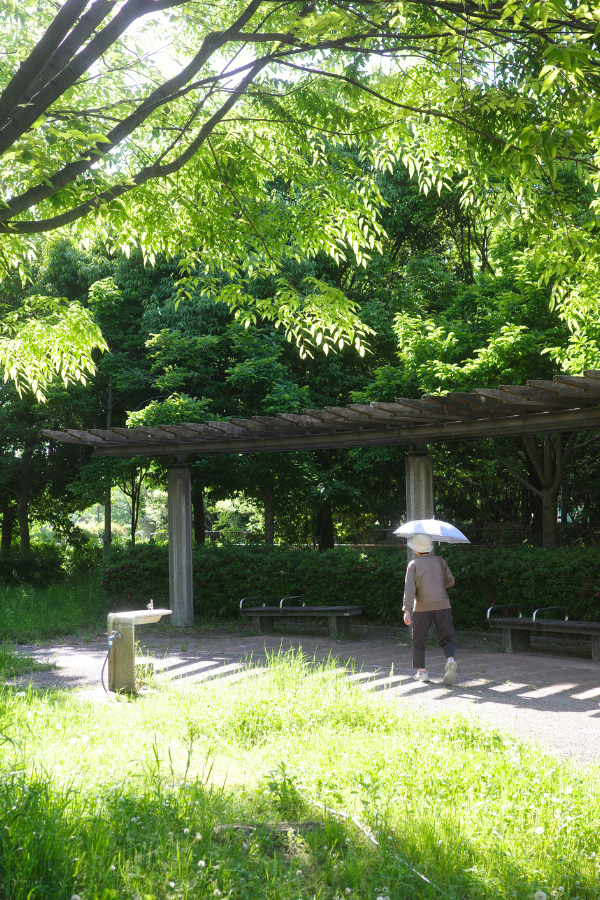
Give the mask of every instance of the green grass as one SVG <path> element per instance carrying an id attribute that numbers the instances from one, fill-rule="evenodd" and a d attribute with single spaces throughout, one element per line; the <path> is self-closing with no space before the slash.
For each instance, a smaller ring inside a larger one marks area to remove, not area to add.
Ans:
<path id="1" fill-rule="evenodd" d="M 364 692 L 346 681 L 334 663 L 320 667 L 298 653 L 272 657 L 266 672 L 237 681 L 201 683 L 186 691 L 168 687 L 149 691 L 144 697 L 97 704 L 66 693 L 0 692 L 0 895 L 8 900 L 69 900 L 75 892 L 84 900 L 155 900 L 229 897 L 240 900 L 363 900 L 449 897 L 463 900 L 525 900 L 541 890 L 549 897 L 589 900 L 600 895 L 600 770 L 577 767 L 463 717 L 419 715 Z M 273 823 L 319 822 L 310 829 L 272 830 Z M 375 837 L 378 847 L 346 816 L 352 816 Z"/>
<path id="2" fill-rule="evenodd" d="M 109 602 L 103 593 L 98 576 L 81 576 L 67 582 L 42 588 L 25 584 L 15 587 L 0 585 L 0 635 L 2 640 L 17 643 L 35 643 L 97 627 L 106 627 L 106 617 L 109 610 Z M 114 597 L 110 602 L 114 606 Z"/>
<path id="3" fill-rule="evenodd" d="M 32 657 L 17 651 L 12 644 L 3 642 L 5 643 L 0 643 L 0 680 L 6 680 L 17 677 L 36 672 L 52 670 L 56 668 L 56 663 L 52 662 L 39 662 Z"/>

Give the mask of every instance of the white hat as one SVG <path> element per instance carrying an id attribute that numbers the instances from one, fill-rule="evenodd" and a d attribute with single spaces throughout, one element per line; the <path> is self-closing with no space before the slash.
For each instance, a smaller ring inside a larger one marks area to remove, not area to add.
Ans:
<path id="1" fill-rule="evenodd" d="M 417 533 L 408 537 L 407 542 L 408 546 L 414 551 L 421 553 L 428 553 L 432 551 L 433 547 L 433 543 L 431 537 L 425 534 Z"/>

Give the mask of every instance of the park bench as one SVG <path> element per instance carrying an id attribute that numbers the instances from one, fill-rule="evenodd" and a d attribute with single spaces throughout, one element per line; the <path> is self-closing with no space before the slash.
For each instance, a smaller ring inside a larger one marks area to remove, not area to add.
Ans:
<path id="1" fill-rule="evenodd" d="M 307 606 L 303 603 L 295 606 L 283 605 L 289 601 L 300 600 L 299 595 L 290 595 L 282 598 L 277 605 L 267 605 L 260 596 L 246 597 L 240 601 L 240 613 L 251 618 L 254 627 L 257 635 L 275 634 L 274 622 L 276 618 L 327 618 L 329 635 L 332 639 L 341 635 L 347 637 L 350 633 L 350 617 L 362 614 L 362 607 L 356 606 Z M 246 606 L 243 605 L 252 602 L 261 602 L 262 605 Z"/>
<path id="2" fill-rule="evenodd" d="M 490 628 L 502 631 L 503 650 L 508 653 L 529 650 L 531 635 L 550 634 L 578 637 L 587 637 L 591 639 L 592 659 L 600 662 L 600 623 L 569 620 L 565 610 L 561 607 L 538 608 L 530 618 L 524 617 L 518 607 L 509 605 L 491 606 L 487 612 L 486 618 Z M 549 612 L 562 614 L 563 618 L 543 618 Z M 517 615 L 507 615 L 511 609 Z M 503 611 L 502 615 L 493 617 L 499 611 Z"/>

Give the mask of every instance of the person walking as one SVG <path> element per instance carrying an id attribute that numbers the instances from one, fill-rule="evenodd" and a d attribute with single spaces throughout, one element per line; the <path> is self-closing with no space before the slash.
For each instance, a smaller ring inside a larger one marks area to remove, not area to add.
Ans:
<path id="1" fill-rule="evenodd" d="M 414 534 L 408 537 L 407 544 L 417 556 L 407 564 L 403 603 L 404 621 L 406 625 L 412 625 L 412 657 L 413 667 L 417 669 L 415 680 L 429 682 L 429 674 L 425 665 L 425 647 L 431 623 L 435 623 L 436 637 L 446 656 L 445 672 L 442 682 L 446 685 L 453 685 L 456 679 L 457 665 L 455 658 L 454 633 L 453 621 L 447 589 L 455 584 L 455 579 L 444 559 L 432 554 L 433 546 L 431 536 L 424 534 Z"/>

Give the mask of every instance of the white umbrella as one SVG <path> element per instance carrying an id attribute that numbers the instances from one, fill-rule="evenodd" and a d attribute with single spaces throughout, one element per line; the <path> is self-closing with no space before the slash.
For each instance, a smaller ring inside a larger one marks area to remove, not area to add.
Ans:
<path id="1" fill-rule="evenodd" d="M 429 535 L 434 541 L 452 543 L 470 543 L 468 539 L 461 531 L 451 524 L 435 519 L 421 519 L 417 520 L 413 520 L 402 525 L 393 532 L 394 534 L 406 537 L 416 534 L 422 534 Z"/>

